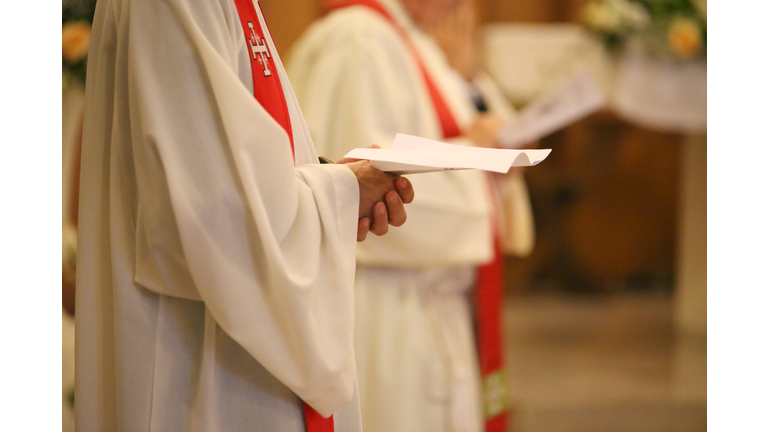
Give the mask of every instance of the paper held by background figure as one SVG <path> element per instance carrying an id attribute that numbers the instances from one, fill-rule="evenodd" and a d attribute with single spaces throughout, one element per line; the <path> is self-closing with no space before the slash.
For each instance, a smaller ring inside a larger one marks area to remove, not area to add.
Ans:
<path id="1" fill-rule="evenodd" d="M 494 172 L 505 173 L 512 167 L 520 167 L 537 165 L 549 155 L 552 149 L 519 149 L 518 147 L 548 135 L 600 109 L 605 102 L 597 84 L 592 76 L 587 72 L 582 72 L 547 94 L 531 103 L 522 110 L 516 120 L 502 128 L 499 133 L 498 141 L 504 148 L 496 149 L 469 147 L 449 144 L 404 134 L 397 134 L 391 149 L 353 149 L 344 157 L 370 160 L 373 166 L 383 171 L 395 174 L 409 174 L 461 169 L 477 169 Z"/>

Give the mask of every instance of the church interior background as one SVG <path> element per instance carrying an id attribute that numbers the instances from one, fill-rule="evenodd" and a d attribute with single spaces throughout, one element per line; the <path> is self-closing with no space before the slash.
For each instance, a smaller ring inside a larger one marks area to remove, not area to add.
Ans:
<path id="1" fill-rule="evenodd" d="M 617 49 L 622 29 L 624 14 L 637 0 L 476 0 L 480 12 L 483 65 L 518 109 L 565 77 L 586 68 L 595 74 L 608 100 L 606 107 L 540 140 L 540 147 L 554 149 L 546 162 L 526 172 L 536 223 L 536 244 L 529 257 L 506 257 L 505 341 L 508 382 L 512 407 L 509 432 L 696 432 L 707 428 L 706 95 L 706 1 L 670 1 L 666 4 L 691 4 L 699 14 L 693 21 L 704 34 L 703 41 L 683 34 L 682 60 L 642 56 L 628 43 Z M 62 104 L 64 244 L 63 385 L 63 431 L 73 430 L 72 400 L 74 323 L 68 309 L 71 292 L 66 289 L 73 248 L 77 196 L 75 188 L 84 87 L 74 75 L 65 76 Z M 318 0 L 261 0 L 279 51 L 285 55 L 306 26 L 322 14 Z M 596 28 L 604 38 L 595 37 Z"/>

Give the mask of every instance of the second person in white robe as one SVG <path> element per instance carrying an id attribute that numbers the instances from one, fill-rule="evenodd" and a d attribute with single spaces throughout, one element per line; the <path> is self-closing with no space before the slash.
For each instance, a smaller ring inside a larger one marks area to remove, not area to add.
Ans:
<path id="1" fill-rule="evenodd" d="M 355 350 L 357 357 L 364 428 L 368 432 L 481 431 L 483 427 L 476 348 L 473 335 L 471 294 L 477 267 L 490 261 L 493 255 L 493 197 L 486 174 L 478 171 L 455 171 L 409 176 L 419 195 L 409 207 L 409 223 L 380 238 L 371 238 L 357 247 Z M 435 108 L 415 59 L 395 27 L 370 7 L 358 5 L 335 10 L 311 26 L 291 51 L 287 69 L 319 153 L 337 159 L 353 148 L 375 144 L 388 149 L 398 132 L 439 140 L 444 139 Z M 490 145 L 476 137 L 493 137 L 497 123 L 480 116 L 434 40 L 417 26 L 411 6 L 419 8 L 418 1 L 378 0 L 393 19 L 405 30 L 464 135 L 450 140 L 457 145 Z M 448 11 L 452 2 L 440 1 Z"/>

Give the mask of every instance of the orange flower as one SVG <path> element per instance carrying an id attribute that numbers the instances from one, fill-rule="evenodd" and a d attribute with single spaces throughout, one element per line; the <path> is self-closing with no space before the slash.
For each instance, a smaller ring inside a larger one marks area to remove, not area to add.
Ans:
<path id="1" fill-rule="evenodd" d="M 87 22 L 81 21 L 67 22 L 62 29 L 62 54 L 64 59 L 73 63 L 83 59 L 87 54 L 89 46 L 91 27 Z"/>
<path id="2" fill-rule="evenodd" d="M 667 35 L 667 39 L 670 51 L 674 54 L 683 59 L 690 59 L 699 55 L 702 49 L 702 44 L 701 30 L 696 22 L 690 19 L 678 18 L 670 25 Z"/>

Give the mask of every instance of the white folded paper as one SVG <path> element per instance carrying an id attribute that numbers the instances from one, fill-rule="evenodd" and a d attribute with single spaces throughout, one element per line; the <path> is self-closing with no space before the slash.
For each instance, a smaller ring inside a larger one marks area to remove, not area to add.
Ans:
<path id="1" fill-rule="evenodd" d="M 533 141 L 544 137 L 596 111 L 605 105 L 605 101 L 597 83 L 589 71 L 583 71 L 556 88 L 542 97 L 530 103 L 522 109 L 516 119 L 501 129 L 498 136 L 498 140 L 504 148 L 516 148 Z"/>
<path id="2" fill-rule="evenodd" d="M 419 137 L 403 134 L 397 134 L 391 149 L 366 149 L 360 148 L 354 149 L 345 155 L 346 158 L 363 159 L 369 160 L 372 166 L 383 171 L 398 175 L 440 171 L 447 170 L 474 169 L 502 173 L 507 173 L 511 167 L 533 166 L 544 160 L 550 153 L 552 149 L 525 149 L 527 150 L 478 148 L 450 144 Z"/>

